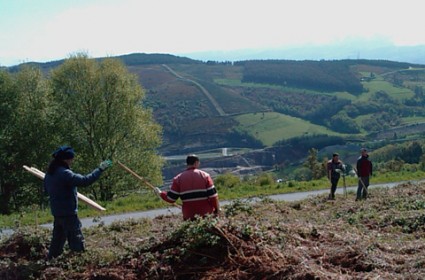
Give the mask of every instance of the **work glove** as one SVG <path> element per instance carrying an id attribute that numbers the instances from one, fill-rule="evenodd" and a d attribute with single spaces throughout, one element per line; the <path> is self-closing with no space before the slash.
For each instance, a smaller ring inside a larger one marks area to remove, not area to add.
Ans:
<path id="1" fill-rule="evenodd" d="M 155 187 L 154 191 L 157 197 L 158 196 L 160 198 L 161 198 L 161 194 L 162 192 L 160 188 L 156 187 Z"/>
<path id="2" fill-rule="evenodd" d="M 110 160 L 106 160 L 102 162 L 101 162 L 99 166 L 99 169 L 103 171 L 112 166 L 112 161 Z"/>

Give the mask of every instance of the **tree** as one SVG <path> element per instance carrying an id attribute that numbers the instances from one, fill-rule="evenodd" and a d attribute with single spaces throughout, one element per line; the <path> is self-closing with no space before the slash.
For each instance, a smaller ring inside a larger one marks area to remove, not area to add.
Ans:
<path id="1" fill-rule="evenodd" d="M 42 186 L 39 180 L 25 173 L 21 165 L 35 165 L 40 168 L 45 168 L 50 156 L 42 151 L 51 148 L 50 144 L 54 136 L 50 132 L 49 120 L 48 89 L 47 84 L 40 70 L 36 68 L 27 67 L 23 67 L 16 74 L 12 75 L 3 73 L 2 77 L 3 85 L 0 90 L 2 98 L 2 113 L 7 113 L 2 117 L 1 132 L 1 158 L 0 162 L 1 168 L 2 203 L 1 208 L 1 213 L 6 213 L 10 212 L 12 207 L 16 210 L 23 206 L 27 206 L 37 203 L 43 205 L 43 193 Z"/>
<path id="2" fill-rule="evenodd" d="M 330 128 L 336 131 L 343 133 L 358 133 L 361 131 L 360 130 L 357 124 L 350 118 L 348 116 L 345 112 L 339 112 L 339 113 L 333 116 L 330 120 Z"/>
<path id="3" fill-rule="evenodd" d="M 421 145 L 416 141 L 407 144 L 401 151 L 400 157 L 404 162 L 409 163 L 419 163 L 421 159 L 423 152 Z"/>
<path id="4" fill-rule="evenodd" d="M 323 168 L 322 169 L 322 165 L 318 160 L 318 150 L 314 148 L 309 149 L 309 154 L 306 161 L 304 163 L 304 167 L 305 167 L 312 172 L 311 173 L 312 179 L 318 179 L 326 175 Z"/>
<path id="5" fill-rule="evenodd" d="M 10 149 L 11 134 L 10 130 L 13 128 L 14 110 L 17 105 L 17 97 L 14 91 L 12 79 L 9 73 L 5 71 L 0 71 L 0 192 L 0 213 L 7 214 L 11 211 L 8 206 L 12 195 L 14 186 L 11 180 L 11 175 L 12 169 Z"/>
<path id="6" fill-rule="evenodd" d="M 131 166 L 134 170 L 154 183 L 160 183 L 162 179 L 161 172 L 162 161 L 155 151 L 161 144 L 161 128 L 153 119 L 152 112 L 142 107 L 144 92 L 134 75 L 130 74 L 121 62 L 115 59 L 106 59 L 99 62 L 82 54 L 78 54 L 66 60 L 63 64 L 53 71 L 51 80 L 54 99 L 56 103 L 56 124 L 62 135 L 62 143 L 66 143 L 74 147 L 79 155 L 75 168 L 90 170 L 105 159 L 120 160 Z M 128 185 L 135 182 L 133 178 L 119 170 L 115 169 L 103 176 L 99 183 L 91 188 L 94 199 L 109 200 L 119 191 L 127 189 Z"/>

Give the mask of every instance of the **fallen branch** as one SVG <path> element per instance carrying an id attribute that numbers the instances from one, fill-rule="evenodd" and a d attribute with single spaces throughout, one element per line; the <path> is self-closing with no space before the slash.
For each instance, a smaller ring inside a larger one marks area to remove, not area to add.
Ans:
<path id="1" fill-rule="evenodd" d="M 106 209 L 94 201 L 87 197 L 77 192 L 77 198 L 89 206 L 97 210 L 101 211 L 105 211 Z M 25 165 L 24 164 L 23 168 L 32 174 L 40 179 L 44 180 L 45 175 L 46 174 L 36 168 L 32 167 L 29 167 Z"/>

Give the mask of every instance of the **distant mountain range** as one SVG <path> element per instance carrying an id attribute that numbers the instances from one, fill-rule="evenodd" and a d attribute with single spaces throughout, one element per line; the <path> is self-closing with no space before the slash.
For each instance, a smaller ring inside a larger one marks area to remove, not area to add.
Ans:
<path id="1" fill-rule="evenodd" d="M 386 60 L 421 64 L 425 64 L 425 45 L 409 46 L 397 46 L 387 41 L 383 40 L 374 39 L 372 40 L 347 40 L 333 44 L 321 45 L 312 45 L 292 46 L 273 49 L 245 49 L 230 51 L 210 51 L 178 54 L 183 56 L 198 60 L 207 61 L 236 61 L 256 59 L 311 60 L 329 60 L 352 59 L 373 59 Z"/>

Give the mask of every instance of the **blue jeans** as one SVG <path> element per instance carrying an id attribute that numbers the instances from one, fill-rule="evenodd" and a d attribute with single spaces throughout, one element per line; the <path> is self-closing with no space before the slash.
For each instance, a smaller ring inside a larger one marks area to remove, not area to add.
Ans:
<path id="1" fill-rule="evenodd" d="M 367 189 L 369 185 L 369 177 L 361 177 L 357 178 L 359 179 L 357 191 L 357 195 L 356 196 L 357 200 L 364 199 L 368 198 L 367 197 Z M 363 181 L 363 185 L 362 183 Z"/>
<path id="2" fill-rule="evenodd" d="M 65 243 L 67 240 L 70 250 L 78 252 L 84 251 L 85 248 L 84 243 L 84 237 L 81 230 L 81 223 L 76 214 L 71 216 L 54 216 L 54 224 L 53 233 L 48 256 L 49 259 L 57 257 L 62 254 Z"/>

